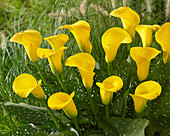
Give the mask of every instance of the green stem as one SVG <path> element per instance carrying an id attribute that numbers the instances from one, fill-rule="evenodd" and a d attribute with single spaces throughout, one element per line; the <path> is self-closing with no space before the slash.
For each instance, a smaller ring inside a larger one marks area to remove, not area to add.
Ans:
<path id="1" fill-rule="evenodd" d="M 108 67 L 108 76 L 111 76 L 112 72 L 111 74 L 111 63 L 107 63 Z"/>
<path id="2" fill-rule="evenodd" d="M 124 104 L 125 102 L 124 106 L 125 104 L 122 114 L 122 118 L 125 118 L 125 116 L 127 105 L 127 100 L 129 92 L 129 89 L 125 92 L 124 97 Z"/>
<path id="3" fill-rule="evenodd" d="M 76 118 L 74 118 L 72 119 L 76 128 L 76 129 L 80 135 L 82 135 L 80 129 L 79 125 Z"/>
<path id="4" fill-rule="evenodd" d="M 104 106 L 106 107 L 106 118 L 109 118 L 109 104 Z"/>
<path id="5" fill-rule="evenodd" d="M 35 65 L 40 75 L 42 80 L 43 80 L 44 85 L 47 85 L 46 79 L 44 77 L 40 68 L 38 64 L 38 62 L 34 62 Z"/>
<path id="6" fill-rule="evenodd" d="M 91 96 L 91 89 L 89 89 L 87 88 L 88 97 L 90 104 L 91 111 L 92 111 L 95 117 L 96 122 L 97 121 L 97 117 L 94 106 L 92 97 Z"/>
<path id="7" fill-rule="evenodd" d="M 46 99 L 41 99 L 41 103 L 44 105 L 52 119 L 53 119 L 54 122 L 58 129 L 59 127 L 60 129 L 61 125 L 57 120 L 50 108 L 48 106 L 45 100 Z"/>
<path id="8" fill-rule="evenodd" d="M 68 93 L 67 89 L 62 81 L 60 76 L 57 74 L 54 75 L 57 77 L 57 78 L 61 86 L 64 91 L 64 92 Z"/>

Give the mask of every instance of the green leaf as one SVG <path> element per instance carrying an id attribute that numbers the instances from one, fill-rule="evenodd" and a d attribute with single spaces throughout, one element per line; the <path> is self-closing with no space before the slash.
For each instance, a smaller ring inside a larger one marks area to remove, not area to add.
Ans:
<path id="1" fill-rule="evenodd" d="M 23 103 L 16 104 L 14 103 L 8 102 L 3 105 L 5 105 L 7 110 L 9 114 L 13 115 L 16 119 L 22 123 L 28 124 L 26 123 L 31 123 L 35 125 L 44 125 L 50 122 L 52 122 L 51 118 L 50 117 L 47 113 L 45 108 L 41 107 L 33 106 Z"/>
<path id="2" fill-rule="evenodd" d="M 2 134 L 2 136 L 28 136 L 33 135 L 37 132 L 37 128 L 33 125 L 30 124 L 26 125 L 20 126 L 16 128 L 13 130 L 12 130 L 9 132 Z"/>
<path id="3" fill-rule="evenodd" d="M 106 136 L 105 132 L 101 130 L 92 130 L 91 132 L 87 132 L 87 133 L 83 135 L 85 136 Z"/>
<path id="4" fill-rule="evenodd" d="M 52 134 L 48 135 L 50 136 L 77 136 L 77 134 L 73 131 L 67 130 L 69 131 L 59 132 Z"/>
<path id="5" fill-rule="evenodd" d="M 170 127 L 170 105 L 169 101 L 170 97 L 170 81 L 166 81 L 164 82 L 160 82 L 160 83 L 162 87 L 163 88 L 160 96 L 156 99 L 150 102 L 151 104 L 150 109 L 147 114 L 148 115 L 146 115 L 149 120 L 150 120 L 150 124 L 147 129 L 147 133 L 148 133 L 152 135 L 157 131 L 159 131 L 163 132 L 169 129 Z"/>
<path id="6" fill-rule="evenodd" d="M 48 136 L 48 134 L 40 131 L 39 131 L 34 135 L 37 136 Z"/>
<path id="7" fill-rule="evenodd" d="M 144 132 L 146 127 L 149 123 L 149 120 L 143 119 L 136 119 L 124 118 L 112 117 L 110 118 L 105 118 L 105 121 L 111 126 L 113 127 L 111 128 L 115 128 L 118 133 L 118 135 L 129 136 L 144 136 L 145 134 Z"/>

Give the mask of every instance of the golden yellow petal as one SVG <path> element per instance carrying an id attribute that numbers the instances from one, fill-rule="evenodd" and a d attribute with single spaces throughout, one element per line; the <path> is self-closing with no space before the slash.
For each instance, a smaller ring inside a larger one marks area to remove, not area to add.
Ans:
<path id="1" fill-rule="evenodd" d="M 22 74 L 15 78 L 15 79 L 12 86 L 13 90 L 16 94 L 21 96 L 22 97 L 26 98 L 32 91 L 37 85 L 37 81 L 36 80 L 32 75 L 24 73 L 25 74 Z"/>
<path id="2" fill-rule="evenodd" d="M 63 47 L 66 42 L 67 42 L 69 38 L 68 35 L 64 34 L 58 34 L 60 35 L 52 36 L 45 38 L 43 39 L 45 40 L 53 47 L 51 48 L 55 51 L 57 51 L 61 48 L 59 47 Z"/>
<path id="3" fill-rule="evenodd" d="M 102 45 L 105 52 L 105 59 L 107 63 L 109 63 L 113 61 L 115 59 L 117 52 L 118 49 L 122 42 L 123 43 L 131 43 L 132 41 L 131 37 L 130 36 L 124 29 L 116 27 L 112 28 L 108 30 L 103 34 L 102 39 Z"/>
<path id="4" fill-rule="evenodd" d="M 132 47 L 130 50 L 130 55 L 135 62 L 136 62 L 137 68 L 137 73 L 139 81 L 142 81 L 146 79 L 148 75 L 150 63 L 150 60 L 157 56 L 160 52 L 160 51 L 154 48 L 148 47 Z"/>
<path id="5" fill-rule="evenodd" d="M 67 47 L 61 47 L 58 51 L 50 55 L 48 58 L 49 63 L 52 71 L 54 75 L 58 74 L 61 75 L 63 71 L 63 68 L 61 60 L 62 56 L 63 53 L 66 48 L 67 50 Z"/>
<path id="6" fill-rule="evenodd" d="M 111 76 L 107 78 L 101 83 L 97 82 L 96 85 L 100 87 L 100 89 L 111 92 L 116 92 L 120 90 L 123 86 L 123 82 L 121 78 L 117 76 Z"/>
<path id="7" fill-rule="evenodd" d="M 56 52 L 50 49 L 40 48 L 38 48 L 37 51 L 37 56 L 43 59 L 48 57 L 55 53 Z"/>
<path id="8" fill-rule="evenodd" d="M 37 85 L 32 91 L 31 93 L 37 98 L 40 99 L 45 99 L 45 94 L 40 84 L 41 84 L 41 80 L 40 79 Z"/>
<path id="9" fill-rule="evenodd" d="M 160 44 L 163 50 L 163 55 L 164 63 L 168 63 L 166 62 L 170 61 L 170 45 L 169 47 L 170 43 L 170 22 L 166 22 L 168 23 L 164 23 L 155 34 L 155 37 L 156 41 Z"/>
<path id="10" fill-rule="evenodd" d="M 81 75 L 82 81 L 83 83 L 86 88 L 91 89 L 93 85 L 93 78 L 95 74 L 94 72 L 88 71 L 84 69 L 78 68 Z"/>
<path id="11" fill-rule="evenodd" d="M 139 81 L 143 81 L 143 80 L 147 79 L 147 77 L 149 73 L 150 60 L 148 60 L 144 62 L 137 67 L 137 74 Z"/>
<path id="12" fill-rule="evenodd" d="M 60 27 L 59 29 L 64 28 L 66 28 L 71 31 L 75 38 L 81 51 L 84 52 L 91 53 L 92 47 L 92 46 L 89 40 L 90 34 L 90 25 L 85 21 L 81 20 L 71 25 L 65 25 Z"/>
<path id="13" fill-rule="evenodd" d="M 128 94 L 133 98 L 134 104 L 134 105 L 136 113 L 141 113 L 145 108 L 147 101 L 147 99 L 143 98 L 142 97 L 131 94 Z"/>
<path id="14" fill-rule="evenodd" d="M 109 14 L 116 17 L 119 17 L 121 20 L 123 24 L 124 29 L 130 34 L 133 39 L 135 35 L 135 29 L 138 24 L 139 24 L 140 20 L 140 18 L 138 14 L 130 8 L 128 7 L 121 7 L 119 8 L 114 10 Z"/>
<path id="15" fill-rule="evenodd" d="M 101 99 L 103 104 L 106 105 L 110 104 L 113 98 L 113 92 L 102 90 L 104 89 L 100 89 L 100 93 Z"/>
<path id="16" fill-rule="evenodd" d="M 77 110 L 76 106 L 73 100 L 71 100 L 69 104 L 64 107 L 63 110 L 67 116 L 71 119 L 76 118 L 78 113 Z"/>
<path id="17" fill-rule="evenodd" d="M 11 42 L 15 42 L 23 45 L 25 48 L 28 55 L 31 60 L 31 61 L 36 62 L 38 61 L 38 56 L 36 55 L 36 51 L 37 49 L 40 45 L 42 41 L 42 39 L 41 35 L 38 31 L 30 29 L 29 30 L 25 30 L 27 31 L 17 33 L 14 35 L 13 36 L 10 40 Z"/>
<path id="18" fill-rule="evenodd" d="M 135 95 L 142 97 L 148 100 L 152 100 L 158 97 L 161 93 L 162 88 L 161 88 L 160 84 L 154 81 L 146 81 L 137 86 L 137 88 L 135 90 Z"/>
<path id="19" fill-rule="evenodd" d="M 48 105 L 51 109 L 55 110 L 59 110 L 59 109 L 63 108 L 64 111 L 69 118 L 73 118 L 77 116 L 77 110 L 75 105 L 72 99 L 74 97 L 75 93 L 73 92 L 69 95 L 63 92 L 58 92 L 54 94 L 49 97 L 48 101 Z"/>
<path id="20" fill-rule="evenodd" d="M 139 34 L 142 40 L 143 47 L 146 47 L 151 46 L 152 40 L 152 38 L 153 30 L 157 30 L 159 27 L 159 25 L 138 25 L 136 28 L 136 30 Z"/>
<path id="21" fill-rule="evenodd" d="M 92 71 L 94 70 L 95 66 L 95 61 L 94 59 L 90 54 L 86 53 L 78 53 L 74 55 L 69 57 L 66 61 L 65 64 L 66 66 L 77 67 L 85 70 L 93 72 Z"/>

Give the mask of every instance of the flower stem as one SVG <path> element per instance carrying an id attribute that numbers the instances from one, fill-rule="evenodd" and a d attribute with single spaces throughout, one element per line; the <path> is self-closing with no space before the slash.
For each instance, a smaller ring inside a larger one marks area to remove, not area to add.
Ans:
<path id="1" fill-rule="evenodd" d="M 108 67 L 108 76 L 111 76 L 112 72 L 111 74 L 111 63 L 107 63 Z"/>
<path id="2" fill-rule="evenodd" d="M 76 128 L 76 129 L 80 135 L 82 135 L 80 129 L 79 125 L 76 118 L 74 118 L 72 119 Z"/>
<path id="3" fill-rule="evenodd" d="M 104 106 L 106 107 L 106 118 L 109 118 L 109 104 Z"/>
<path id="4" fill-rule="evenodd" d="M 91 89 L 89 89 L 87 88 L 88 97 L 90 104 L 91 111 L 92 111 L 95 117 L 96 122 L 97 121 L 97 117 L 94 106 L 92 97 L 91 96 Z"/>
<path id="5" fill-rule="evenodd" d="M 42 80 L 43 80 L 44 85 L 48 85 L 47 84 L 45 77 L 44 77 L 40 68 L 38 64 L 38 62 L 34 62 L 35 65 L 40 75 Z"/>
<path id="6" fill-rule="evenodd" d="M 61 125 L 57 120 L 50 108 L 48 106 L 45 99 L 41 99 L 41 103 L 44 105 L 52 119 L 53 119 L 54 122 L 58 129 L 59 128 L 61 127 Z"/>
<path id="7" fill-rule="evenodd" d="M 123 97 L 124 99 L 124 106 L 125 104 L 122 114 L 122 118 L 125 118 L 125 116 L 127 105 L 127 100 L 129 92 L 129 88 L 125 93 Z"/>
<path id="8" fill-rule="evenodd" d="M 56 73 L 55 75 L 57 78 L 61 86 L 64 91 L 64 92 L 68 93 L 67 89 L 62 81 L 60 76 Z"/>

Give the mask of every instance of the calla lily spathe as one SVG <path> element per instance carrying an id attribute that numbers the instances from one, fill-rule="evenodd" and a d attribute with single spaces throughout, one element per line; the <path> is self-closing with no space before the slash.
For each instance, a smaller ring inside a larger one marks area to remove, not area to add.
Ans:
<path id="1" fill-rule="evenodd" d="M 136 62 L 137 68 L 137 74 L 139 81 L 142 81 L 146 79 L 148 75 L 149 71 L 149 68 L 151 59 L 155 58 L 161 51 L 158 50 L 154 48 L 148 47 L 132 47 L 130 50 L 130 55 L 135 62 Z"/>
<path id="2" fill-rule="evenodd" d="M 45 98 L 45 94 L 43 90 L 40 85 L 41 84 L 41 80 L 38 81 L 38 84 L 36 80 L 32 75 L 24 73 L 25 74 L 22 74 L 15 78 L 15 79 L 12 86 L 14 92 L 18 95 L 21 95 L 19 96 L 26 98 L 31 92 L 36 98 L 40 99 L 44 99 Z"/>
<path id="3" fill-rule="evenodd" d="M 65 93 L 61 92 L 58 92 L 54 94 L 49 97 L 48 101 L 48 105 L 51 109 L 56 110 L 58 110 L 63 109 L 63 110 L 67 116 L 71 119 L 76 118 L 78 113 L 77 114 L 77 109 L 73 100 L 73 98 L 75 94 L 73 91 L 70 95 L 69 95 Z"/>
<path id="4" fill-rule="evenodd" d="M 89 40 L 90 34 L 90 25 L 85 21 L 81 20 L 71 25 L 65 25 L 60 27 L 59 29 L 64 28 L 66 28 L 71 31 L 75 38 L 77 42 L 79 47 L 82 52 L 91 53 L 92 47 L 92 46 Z"/>
<path id="5" fill-rule="evenodd" d="M 96 85 L 100 87 L 100 93 L 102 101 L 103 104 L 106 105 L 110 104 L 111 100 L 112 102 L 113 97 L 113 93 L 114 93 L 120 90 L 123 86 L 123 82 L 121 78 L 117 76 L 111 76 L 107 78 L 102 82 L 103 83 L 97 82 Z"/>
<path id="6" fill-rule="evenodd" d="M 36 62 L 38 62 L 38 58 L 39 59 L 36 53 L 36 52 L 42 41 L 42 39 L 41 35 L 38 31 L 30 29 L 27 30 L 22 32 L 17 33 L 14 35 L 13 36 L 10 40 L 10 42 L 13 42 L 18 43 L 23 45 L 31 61 Z"/>
<path id="7" fill-rule="evenodd" d="M 164 23 L 155 34 L 155 38 L 156 40 L 161 46 L 163 50 L 163 57 L 164 63 L 168 63 L 166 62 L 170 61 L 170 22 L 166 22 L 168 23 Z"/>
<path id="8" fill-rule="evenodd" d="M 103 34 L 102 39 L 102 45 L 105 52 L 105 59 L 107 63 L 109 63 L 113 61 L 115 59 L 117 52 L 118 49 L 122 42 L 123 43 L 131 43 L 132 41 L 131 37 L 124 29 L 116 27 L 115 27 L 113 28 L 112 28 L 108 30 Z"/>
<path id="9" fill-rule="evenodd" d="M 52 36 L 45 38 L 43 39 L 45 40 L 49 43 L 54 51 L 58 51 L 62 46 L 63 48 L 66 42 L 67 42 L 69 38 L 68 35 L 64 34 L 58 34 L 60 35 Z"/>
<path id="10" fill-rule="evenodd" d="M 63 68 L 61 60 L 62 55 L 64 50 L 68 48 L 66 47 L 61 47 L 58 51 L 54 51 L 50 49 L 46 49 L 40 48 L 37 49 L 37 54 L 40 58 L 45 59 L 43 58 L 48 58 L 49 63 L 52 71 L 54 75 L 58 75 L 57 74 L 61 75 L 63 71 Z"/>
<path id="11" fill-rule="evenodd" d="M 93 78 L 95 74 L 93 71 L 95 67 L 95 61 L 94 59 L 90 54 L 86 53 L 80 53 L 76 54 L 70 57 L 66 60 L 65 65 L 73 67 L 77 67 L 78 68 L 81 75 L 82 80 L 84 85 L 86 88 L 91 89 L 93 84 Z"/>
<path id="12" fill-rule="evenodd" d="M 135 34 L 135 29 L 138 24 L 139 24 L 140 20 L 140 18 L 138 14 L 130 8 L 128 7 L 121 7 L 119 8 L 114 10 L 109 14 L 115 17 L 119 17 L 121 20 L 123 24 L 123 28 L 131 35 L 132 39 L 134 38 Z"/>
<path id="13" fill-rule="evenodd" d="M 161 88 L 160 84 L 154 81 L 146 81 L 138 85 L 136 89 L 135 90 L 135 94 L 128 94 L 133 98 L 134 104 L 134 105 L 136 113 L 140 113 L 144 110 L 146 106 L 147 100 L 152 100 L 157 98 L 161 93 L 162 88 Z"/>
<path id="14" fill-rule="evenodd" d="M 136 30 L 139 34 L 142 40 L 143 47 L 147 47 L 151 46 L 152 40 L 153 29 L 154 30 L 158 30 L 160 26 L 158 25 L 138 25 L 136 28 Z"/>

